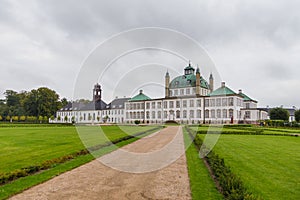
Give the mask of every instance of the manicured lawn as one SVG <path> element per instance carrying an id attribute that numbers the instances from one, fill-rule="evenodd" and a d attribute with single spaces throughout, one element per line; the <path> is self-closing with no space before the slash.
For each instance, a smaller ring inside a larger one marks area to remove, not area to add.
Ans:
<path id="1" fill-rule="evenodd" d="M 48 160 L 78 151 L 85 148 L 80 139 L 76 131 L 76 128 L 72 126 L 66 127 L 16 127 L 0 128 L 0 174 L 24 167 L 38 164 L 46 160 Z M 129 134 L 132 134 L 153 128 L 153 126 L 140 127 L 134 126 L 127 126 L 126 131 L 122 131 L 118 126 L 103 126 L 102 128 L 104 133 L 111 141 L 125 136 Z M 100 127 L 80 127 L 81 132 L 80 136 L 84 135 L 84 141 L 91 141 L 86 145 L 90 146 L 100 144 L 106 141 L 104 134 L 99 133 Z"/>
<path id="2" fill-rule="evenodd" d="M 8 172 L 25 167 L 39 164 L 46 160 L 48 160 L 69 154 L 85 148 L 80 139 L 76 131 L 76 128 L 71 126 L 65 127 L 43 127 L 39 126 L 31 127 L 25 126 L 27 127 L 10 127 L 0 128 L 0 174 Z M 0 186 L 0 199 L 4 199 L 12 195 L 22 191 L 34 185 L 38 184 L 62 173 L 77 167 L 94 159 L 92 155 L 88 154 L 87 155 L 79 156 L 72 160 L 54 166 L 54 167 L 36 174 L 20 178 L 10 183 Z M 106 140 L 104 134 L 111 140 L 119 139 L 125 136 L 152 129 L 155 127 L 153 126 L 147 126 L 143 127 L 137 126 L 128 126 L 124 127 L 112 126 L 94 127 L 90 126 L 91 127 L 80 127 L 81 131 L 80 135 L 91 141 L 94 140 L 93 144 L 103 144 Z M 120 142 L 112 146 L 108 146 L 93 152 L 93 155 L 99 156 L 103 155 L 125 145 L 135 141 L 140 138 L 133 138 L 128 140 Z M 102 134 L 99 134 L 99 130 L 102 130 Z M 139 136 L 142 137 L 150 133 Z"/>
<path id="3" fill-rule="evenodd" d="M 221 135 L 213 150 L 224 159 L 226 164 L 231 167 L 232 171 L 240 177 L 246 186 L 254 195 L 262 197 L 262 199 L 299 199 L 300 195 L 300 137 L 282 136 L 250 135 Z M 203 140 L 206 135 L 200 135 Z"/>
<path id="4" fill-rule="evenodd" d="M 221 194 L 218 191 L 211 177 L 210 176 L 208 171 L 202 159 L 199 158 L 198 152 L 194 144 L 192 143 L 188 148 L 186 151 L 186 156 L 190 181 L 190 185 L 192 194 L 192 199 L 197 200 L 208 199 L 206 200 L 213 199 L 223 199 Z M 190 138 L 184 128 L 184 136 L 185 144 L 190 144 Z"/>

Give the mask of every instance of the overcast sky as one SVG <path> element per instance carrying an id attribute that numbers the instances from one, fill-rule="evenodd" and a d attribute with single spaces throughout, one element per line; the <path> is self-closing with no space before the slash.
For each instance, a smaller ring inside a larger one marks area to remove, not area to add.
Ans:
<path id="1" fill-rule="evenodd" d="M 0 65 L 1 69 L 0 78 L 0 92 L 3 93 L 6 89 L 21 90 L 29 90 L 42 86 L 46 86 L 58 92 L 61 97 L 73 98 L 73 92 L 76 79 L 84 61 L 96 47 L 108 38 L 120 32 L 135 28 L 148 27 L 159 27 L 171 29 L 181 32 L 193 38 L 203 46 L 214 62 L 222 80 L 233 90 L 243 89 L 246 94 L 259 101 L 260 107 L 271 106 L 300 107 L 300 97 L 299 93 L 300 83 L 300 1 L 286 0 L 268 1 L 255 0 L 243 1 L 239 0 L 223 1 L 201 1 L 197 0 L 185 1 L 147 1 L 143 0 L 117 1 L 90 1 L 86 0 L 78 1 L 64 0 L 34 1 L 30 0 L 22 1 L 8 1 L 0 0 Z M 112 93 L 109 85 L 102 84 L 104 100 L 108 102 L 115 96 L 122 96 L 127 95 L 116 92 Z M 156 96 L 145 84 L 143 90 L 147 93 Z M 129 97 L 140 87 L 130 88 Z M 163 86 L 157 94 L 163 96 Z M 178 61 L 178 65 L 185 67 L 185 63 Z M 143 70 L 134 72 L 142 76 Z M 209 73 L 205 72 L 203 76 L 208 79 Z M 165 82 L 161 73 L 161 85 Z M 133 87 L 129 82 L 127 87 Z M 132 54 L 130 59 L 135 59 Z"/>

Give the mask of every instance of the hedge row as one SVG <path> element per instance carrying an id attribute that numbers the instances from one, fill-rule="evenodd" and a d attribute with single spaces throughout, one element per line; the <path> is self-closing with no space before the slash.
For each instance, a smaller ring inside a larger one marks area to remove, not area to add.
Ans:
<path id="1" fill-rule="evenodd" d="M 240 178 L 234 174 L 233 173 L 230 169 L 230 167 L 226 165 L 223 158 L 221 158 L 216 154 L 212 151 L 210 151 L 204 159 L 206 160 L 210 167 L 216 180 L 217 180 L 221 188 L 222 188 L 220 192 L 223 194 L 225 199 L 232 200 L 250 200 L 259 199 L 256 197 L 244 187 L 244 185 Z M 203 145 L 203 141 L 197 134 L 194 140 L 194 143 L 199 150 Z M 186 130 L 187 130 L 190 136 L 193 136 L 193 130 L 186 126 Z"/>
<path id="2" fill-rule="evenodd" d="M 262 129 L 256 129 L 252 131 L 248 130 L 242 131 L 220 131 L 222 132 L 214 131 L 207 131 L 201 130 L 197 131 L 197 134 L 220 134 L 237 135 L 260 135 L 277 136 L 293 136 L 298 137 L 298 134 L 294 134 L 280 133 L 264 133 L 264 130 Z"/>
<path id="3" fill-rule="evenodd" d="M 110 145 L 119 143 L 151 132 L 157 130 L 161 128 L 161 125 L 160 127 L 156 127 L 148 130 L 131 135 L 126 136 L 103 144 L 94 146 L 87 149 L 84 149 L 77 152 L 60 157 L 49 160 L 47 160 L 38 165 L 35 165 L 26 167 L 9 172 L 4 174 L 0 174 L 0 185 L 3 185 L 7 183 L 15 180 L 19 178 L 34 174 L 42 170 L 46 170 L 51 168 L 57 165 L 73 159 L 79 156 L 89 154 L 89 152 L 100 150 L 102 148 L 110 146 Z"/>

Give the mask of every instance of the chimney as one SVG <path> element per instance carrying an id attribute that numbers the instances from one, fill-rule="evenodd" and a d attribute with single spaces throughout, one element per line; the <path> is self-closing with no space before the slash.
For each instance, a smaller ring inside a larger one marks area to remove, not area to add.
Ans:
<path id="1" fill-rule="evenodd" d="M 242 92 L 241 88 L 240 90 L 239 88 L 239 94 L 243 93 Z"/>
<path id="2" fill-rule="evenodd" d="M 143 90 L 140 90 L 139 93 L 142 94 L 143 92 Z"/>
<path id="3" fill-rule="evenodd" d="M 226 87 L 225 86 L 225 82 L 222 82 L 221 85 L 222 88 Z"/>

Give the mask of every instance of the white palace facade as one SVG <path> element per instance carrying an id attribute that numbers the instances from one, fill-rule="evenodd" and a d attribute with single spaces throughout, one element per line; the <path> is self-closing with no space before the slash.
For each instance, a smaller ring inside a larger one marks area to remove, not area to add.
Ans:
<path id="1" fill-rule="evenodd" d="M 257 101 L 250 98 L 240 90 L 237 93 L 227 87 L 223 81 L 219 88 L 214 89 L 214 79 L 211 73 L 208 82 L 201 76 L 199 68 L 195 70 L 190 63 L 184 70 L 184 74 L 171 80 L 168 71 L 165 76 L 165 98 L 152 99 L 144 94 L 142 90 L 135 96 L 131 98 L 116 98 L 111 103 L 107 104 L 101 100 L 102 90 L 99 84 L 95 85 L 93 91 L 93 101 L 85 104 L 77 102 L 69 104 L 56 113 L 56 118 L 51 123 L 90 123 L 94 124 L 101 123 L 134 123 L 137 121 L 144 124 L 161 124 L 171 120 L 181 124 L 210 124 L 214 123 L 223 124 L 252 123 L 256 123 L 260 120 L 264 120 L 268 118 L 268 113 L 263 109 L 257 108 Z"/>

